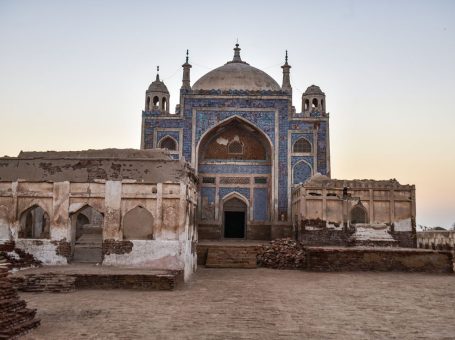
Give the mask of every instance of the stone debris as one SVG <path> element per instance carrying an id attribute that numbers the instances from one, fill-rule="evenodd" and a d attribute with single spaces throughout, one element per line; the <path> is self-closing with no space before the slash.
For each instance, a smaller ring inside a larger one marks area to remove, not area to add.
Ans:
<path id="1" fill-rule="evenodd" d="M 258 266 L 279 269 L 304 269 L 306 265 L 305 258 L 305 250 L 303 245 L 299 242 L 288 238 L 278 239 L 272 241 L 268 244 L 262 246 L 259 250 L 257 257 Z"/>
<path id="2" fill-rule="evenodd" d="M 21 249 L 15 247 L 15 241 L 9 241 L 4 243 L 0 244 L 0 256 L 3 256 L 7 261 L 8 270 L 12 271 L 32 267 L 39 267 L 43 264 L 32 255 L 26 252 Z"/>
<path id="3" fill-rule="evenodd" d="M 29 331 L 34 328 L 38 327 L 40 323 L 40 319 L 35 318 L 36 309 L 28 309 L 24 300 L 21 300 L 8 277 L 8 273 L 9 263 L 4 256 L 0 255 L 0 339 L 12 339 Z"/>

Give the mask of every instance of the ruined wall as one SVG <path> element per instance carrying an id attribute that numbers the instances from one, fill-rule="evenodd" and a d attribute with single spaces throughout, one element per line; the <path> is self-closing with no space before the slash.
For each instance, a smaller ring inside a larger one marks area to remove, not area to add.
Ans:
<path id="1" fill-rule="evenodd" d="M 385 181 L 363 180 L 333 180 L 317 174 L 304 184 L 297 187 L 293 190 L 293 217 L 294 227 L 299 230 L 301 240 L 305 243 L 311 245 L 347 245 L 347 236 L 355 231 L 355 224 L 359 223 L 378 227 L 382 226 L 387 228 L 389 232 L 401 247 L 416 247 L 415 224 L 415 187 L 411 185 L 401 185 L 395 180 Z"/>
<path id="2" fill-rule="evenodd" d="M 323 248 L 306 248 L 306 266 L 307 270 L 318 271 L 396 271 L 419 272 L 453 273 L 453 255 L 448 252 L 436 252 L 430 251 L 392 248 L 388 249 L 383 248 L 377 250 L 373 248 L 368 249 L 348 248 L 331 249 Z"/>
<path id="3" fill-rule="evenodd" d="M 72 261 L 78 235 L 76 231 L 79 226 L 77 220 L 78 214 L 86 212 L 88 207 L 95 211 L 100 220 L 102 235 L 99 246 L 104 252 L 104 265 L 130 265 L 161 269 L 184 270 L 186 279 L 195 269 L 195 254 L 191 249 L 191 243 L 197 241 L 197 235 L 194 219 L 197 200 L 195 177 L 189 175 L 187 165 L 177 160 L 169 167 L 159 159 L 155 165 L 149 159 L 150 171 L 161 164 L 163 174 L 158 177 L 170 179 L 164 183 L 147 181 L 147 177 L 142 179 L 104 180 L 98 179 L 87 182 L 36 182 L 24 179 L 8 182 L 0 182 L 0 235 L 4 241 L 15 240 L 17 248 L 26 251 L 44 264 L 61 265 Z M 34 207 L 40 207 L 49 218 L 50 230 L 48 238 L 26 237 L 22 231 L 28 222 L 24 216 Z M 10 176 L 8 168 L 4 173 L 0 167 L 0 178 Z M 170 181 L 176 176 L 175 170 L 181 174 L 179 180 Z M 129 227 L 129 235 L 124 231 Z"/>
<path id="4" fill-rule="evenodd" d="M 432 230 L 434 231 L 425 231 L 417 232 L 417 247 L 425 249 L 442 250 L 446 250 L 450 251 L 455 252 L 455 231 Z"/>

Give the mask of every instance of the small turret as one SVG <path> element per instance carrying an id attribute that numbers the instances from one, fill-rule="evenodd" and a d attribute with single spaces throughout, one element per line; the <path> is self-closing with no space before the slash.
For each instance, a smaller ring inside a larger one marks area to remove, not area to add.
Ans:
<path id="1" fill-rule="evenodd" d="M 157 66 L 157 71 L 156 80 L 150 84 L 149 88 L 146 92 L 145 107 L 145 111 L 161 111 L 165 113 L 169 113 L 169 107 L 170 95 L 168 90 L 165 84 L 160 80 L 159 75 L 159 66 Z"/>
<path id="2" fill-rule="evenodd" d="M 326 111 L 326 107 L 325 94 L 319 87 L 315 85 L 310 85 L 302 95 L 302 111 L 306 116 L 310 116 L 313 111 L 321 115 L 325 115 Z"/>

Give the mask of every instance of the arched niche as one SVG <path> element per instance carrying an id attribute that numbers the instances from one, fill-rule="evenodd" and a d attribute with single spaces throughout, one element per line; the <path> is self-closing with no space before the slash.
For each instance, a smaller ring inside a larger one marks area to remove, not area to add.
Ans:
<path id="1" fill-rule="evenodd" d="M 294 165 L 292 173 L 293 183 L 295 185 L 302 183 L 303 183 L 312 176 L 312 172 L 313 172 L 311 165 L 306 162 L 307 161 L 301 160 Z"/>
<path id="2" fill-rule="evenodd" d="M 158 147 L 161 148 L 165 148 L 171 151 L 176 151 L 177 149 L 177 142 L 173 137 L 169 136 L 164 136 L 158 143 Z"/>
<path id="3" fill-rule="evenodd" d="M 104 214 L 89 204 L 85 204 L 76 211 L 70 214 L 70 218 L 74 237 L 76 241 L 81 238 L 85 234 L 97 235 L 102 239 L 102 229 L 104 225 Z"/>
<path id="4" fill-rule="evenodd" d="M 368 223 L 368 215 L 366 209 L 360 204 L 358 204 L 352 208 L 350 214 L 350 223 L 353 224 L 364 223 Z"/>
<path id="5" fill-rule="evenodd" d="M 235 117 L 221 123 L 210 130 L 200 139 L 198 150 L 198 161 L 211 160 L 251 160 L 270 161 L 272 157 L 272 149 L 271 144 L 263 132 L 250 123 Z"/>
<path id="6" fill-rule="evenodd" d="M 20 223 L 19 238 L 38 239 L 46 239 L 50 238 L 50 219 L 48 213 L 41 207 L 39 205 L 35 204 L 23 211 L 20 216 L 19 221 Z"/>
<path id="7" fill-rule="evenodd" d="M 311 144 L 306 138 L 302 137 L 301 137 L 294 142 L 292 151 L 295 153 L 310 153 L 312 152 L 312 148 Z"/>
<path id="8" fill-rule="evenodd" d="M 123 232 L 123 240 L 150 240 L 154 238 L 154 222 L 153 215 L 146 209 L 141 206 L 137 206 L 129 211 L 124 215 L 122 224 Z"/>

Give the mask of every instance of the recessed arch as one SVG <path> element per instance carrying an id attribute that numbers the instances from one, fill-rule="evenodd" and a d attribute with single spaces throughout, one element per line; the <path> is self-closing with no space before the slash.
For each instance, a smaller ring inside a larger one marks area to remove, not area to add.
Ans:
<path id="1" fill-rule="evenodd" d="M 158 107 L 159 109 L 159 98 L 158 96 L 154 96 L 153 99 L 153 105 L 154 107 Z"/>
<path id="2" fill-rule="evenodd" d="M 50 220 L 49 215 L 39 204 L 34 204 L 24 210 L 20 215 L 19 222 L 20 223 L 19 238 L 39 239 L 43 239 L 50 238 Z"/>
<path id="3" fill-rule="evenodd" d="M 247 226 L 249 205 L 249 200 L 244 196 L 237 192 L 231 192 L 223 197 L 222 201 L 223 217 L 223 238 L 239 238 L 241 239 L 246 237 Z"/>
<path id="4" fill-rule="evenodd" d="M 142 206 L 138 205 L 127 212 L 123 217 L 122 221 L 123 239 L 126 240 L 150 240 L 154 238 L 154 219 L 152 213 Z"/>
<path id="5" fill-rule="evenodd" d="M 217 136 L 233 128 L 247 129 L 247 134 L 256 134 L 259 141 L 263 148 L 263 152 L 256 157 L 252 156 L 254 153 L 248 150 L 248 146 L 244 143 L 244 157 L 241 159 L 264 160 L 273 160 L 273 144 L 266 133 L 252 123 L 244 118 L 237 115 L 234 115 L 220 122 L 203 133 L 197 144 L 195 153 L 196 159 L 196 164 L 204 159 L 204 154 L 207 145 L 214 143 Z M 229 143 L 239 137 L 237 136 L 233 136 L 232 140 L 223 140 L 223 138 L 215 142 L 219 143 L 220 151 L 224 146 L 226 155 L 224 159 L 229 159 L 231 158 L 238 159 L 238 157 L 230 157 L 227 152 Z M 221 156 L 224 153 L 220 152 Z"/>
<path id="6" fill-rule="evenodd" d="M 312 147 L 310 142 L 304 137 L 300 137 L 295 141 L 293 145 L 292 150 L 295 153 L 311 153 L 312 151 Z"/>
<path id="7" fill-rule="evenodd" d="M 146 99 L 146 110 L 150 110 L 151 108 L 151 100 L 150 96 L 147 96 Z"/>
<path id="8" fill-rule="evenodd" d="M 80 239 L 84 234 L 97 235 L 100 239 L 102 236 L 102 231 L 104 224 L 104 213 L 100 211 L 96 208 L 88 203 L 85 203 L 78 206 L 77 210 L 71 211 L 69 216 L 70 218 L 73 238 L 76 240 Z"/>
<path id="9" fill-rule="evenodd" d="M 303 111 L 308 111 L 310 106 L 310 104 L 309 99 L 306 99 L 304 100 Z"/>
<path id="10" fill-rule="evenodd" d="M 293 184 L 296 185 L 303 183 L 313 175 L 313 169 L 311 165 L 305 160 L 301 160 L 294 164 L 294 165 L 292 169 L 292 174 Z"/>
<path id="11" fill-rule="evenodd" d="M 163 111 L 167 111 L 167 104 L 168 106 L 167 102 L 166 97 L 162 97 L 161 104 L 161 110 Z"/>
<path id="12" fill-rule="evenodd" d="M 177 141 L 174 137 L 167 135 L 165 136 L 159 140 L 158 145 L 159 148 L 165 148 L 171 151 L 177 151 L 177 145 L 178 145 Z"/>
<path id="13" fill-rule="evenodd" d="M 359 203 L 353 207 L 350 212 L 350 223 L 353 224 L 364 223 L 368 223 L 368 215 L 367 211 L 364 206 L 360 203 Z"/>

